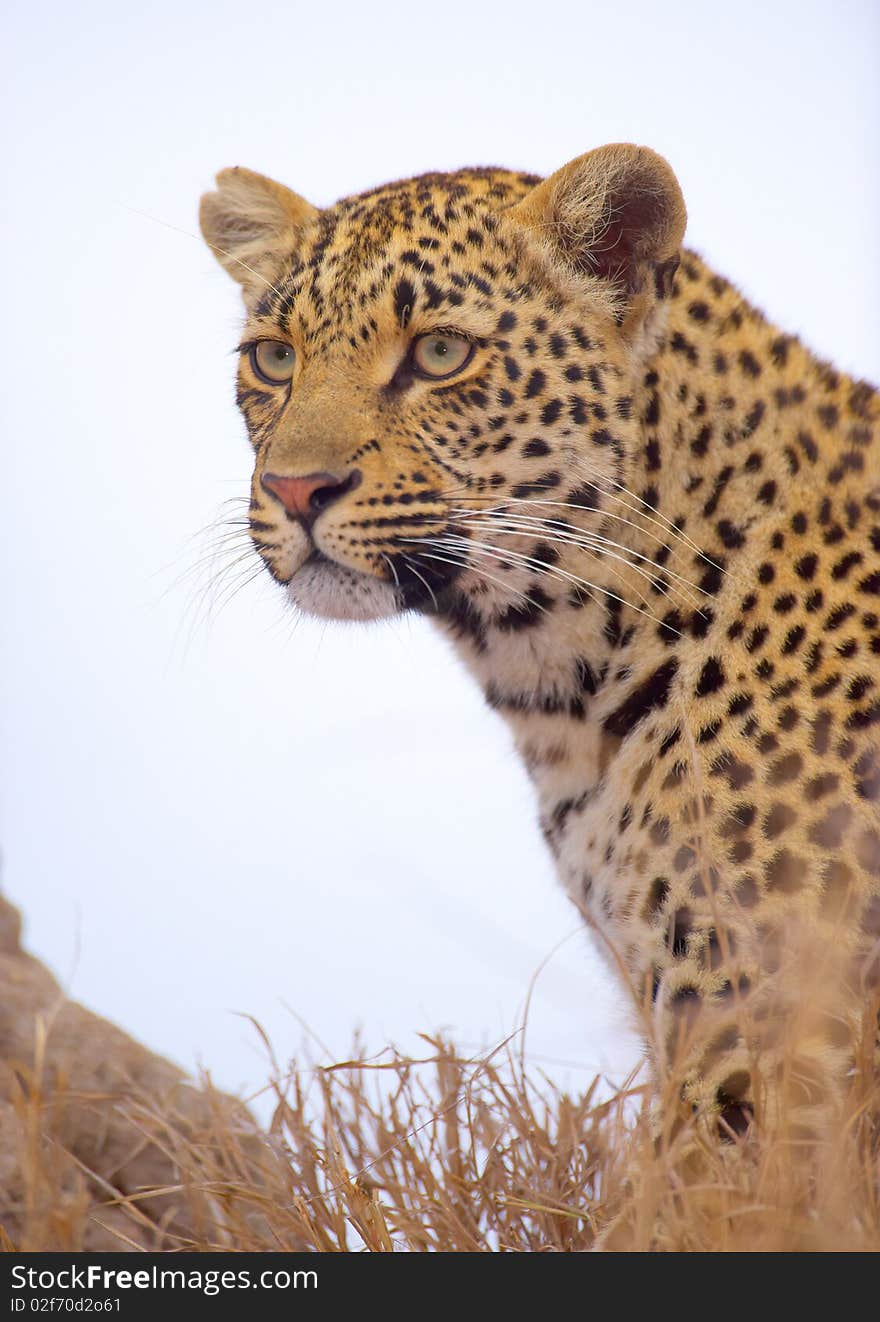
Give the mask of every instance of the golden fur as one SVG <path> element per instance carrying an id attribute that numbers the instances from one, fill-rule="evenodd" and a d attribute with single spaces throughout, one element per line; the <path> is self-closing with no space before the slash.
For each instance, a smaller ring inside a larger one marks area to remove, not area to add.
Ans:
<path id="1" fill-rule="evenodd" d="M 736 1131 L 783 1092 L 800 1098 L 806 1126 L 849 1069 L 851 1030 L 880 983 L 880 692 L 880 457 L 876 392 L 816 360 L 795 338 L 781 333 L 693 253 L 682 249 L 685 207 L 670 166 L 648 149 L 618 145 L 588 153 L 545 180 L 496 168 L 417 177 L 318 210 L 281 186 L 244 170 L 224 171 L 202 204 L 203 233 L 224 266 L 241 284 L 248 313 L 238 392 L 255 451 L 250 528 L 266 567 L 302 609 L 337 618 L 372 618 L 406 609 L 425 611 L 452 640 L 492 706 L 508 721 L 536 789 L 541 825 L 564 885 L 644 1010 L 658 1070 L 683 1044 L 690 1057 L 686 1098 Z M 798 949 L 831 949 L 846 965 L 794 1071 L 777 1076 L 773 1024 L 796 1010 L 785 990 L 786 934 L 798 927 Z M 426 334 L 464 336 L 472 355 L 455 377 L 426 381 L 412 369 L 412 342 Z M 268 338 L 295 350 L 293 379 L 283 387 L 256 378 L 249 346 Z M 262 479 L 313 479 L 324 493 L 305 519 L 285 508 Z M 687 1042 L 696 1010 L 711 1014 L 711 1033 Z"/>

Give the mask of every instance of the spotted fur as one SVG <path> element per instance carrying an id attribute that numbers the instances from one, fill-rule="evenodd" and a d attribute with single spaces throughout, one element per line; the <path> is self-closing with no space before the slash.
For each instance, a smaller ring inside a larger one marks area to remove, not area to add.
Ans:
<path id="1" fill-rule="evenodd" d="M 221 261 L 242 284 L 248 316 L 244 340 L 281 339 L 296 351 L 294 380 L 282 390 L 257 380 L 243 352 L 237 393 L 255 451 L 250 533 L 267 569 L 304 611 L 363 619 L 414 609 L 432 617 L 513 733 L 537 794 L 540 824 L 565 888 L 593 926 L 617 969 L 660 1025 L 656 1056 L 697 1006 L 713 1006 L 719 1032 L 691 1063 L 686 1094 L 737 1124 L 775 1084 L 773 1051 L 745 1026 L 767 1018 L 795 923 L 848 964 L 798 1069 L 806 1100 L 835 1084 L 849 1066 L 852 1027 L 880 984 L 880 455 L 876 391 L 817 360 L 795 337 L 782 333 L 682 244 L 685 210 L 670 167 L 646 149 L 614 146 L 583 156 L 547 180 L 499 169 L 469 169 L 392 183 L 318 211 L 289 191 L 246 171 L 225 171 L 203 203 L 202 229 Z M 472 359 L 449 381 L 419 380 L 408 355 L 414 336 L 443 329 L 472 341 Z M 265 474 L 332 474 L 333 498 L 309 525 L 289 514 L 261 482 Z"/>

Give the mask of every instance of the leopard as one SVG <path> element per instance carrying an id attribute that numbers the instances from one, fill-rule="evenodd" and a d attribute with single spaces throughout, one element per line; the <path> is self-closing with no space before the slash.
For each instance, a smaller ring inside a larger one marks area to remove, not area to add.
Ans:
<path id="1" fill-rule="evenodd" d="M 411 612 L 432 620 L 508 728 L 535 793 L 538 821 L 562 884 L 636 1008 L 656 1071 L 682 1056 L 680 1102 L 734 1142 L 794 1096 L 804 1131 L 853 1069 L 853 1040 L 880 987 L 880 413 L 876 388 L 821 360 L 794 334 L 781 330 L 684 242 L 687 210 L 673 167 L 650 148 L 626 143 L 595 147 L 547 177 L 493 166 L 424 173 L 316 207 L 284 185 L 240 166 L 222 171 L 200 204 L 200 229 L 214 256 L 240 287 L 247 319 L 238 351 L 237 397 L 255 456 L 247 519 L 254 549 L 294 609 L 326 620 L 373 621 Z M 793 1060 L 780 1058 L 779 1021 L 796 1012 L 803 985 L 821 980 L 824 954 L 837 970 Z M 690 1034 L 702 1014 L 712 1032 Z"/>

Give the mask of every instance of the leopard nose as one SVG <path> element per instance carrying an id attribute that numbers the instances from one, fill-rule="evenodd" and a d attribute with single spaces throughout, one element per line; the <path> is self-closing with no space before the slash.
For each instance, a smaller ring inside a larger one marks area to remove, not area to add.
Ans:
<path id="1" fill-rule="evenodd" d="M 360 484 L 361 478 L 360 470 L 354 469 L 344 477 L 326 472 L 319 472 L 295 477 L 266 473 L 261 478 L 262 486 L 280 501 L 289 516 L 301 520 L 308 528 L 323 511 Z"/>

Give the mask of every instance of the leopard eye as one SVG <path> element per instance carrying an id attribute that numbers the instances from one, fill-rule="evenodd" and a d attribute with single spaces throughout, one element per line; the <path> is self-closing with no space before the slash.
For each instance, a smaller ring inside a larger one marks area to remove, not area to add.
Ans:
<path id="1" fill-rule="evenodd" d="M 251 366 L 258 377 L 269 384 L 275 385 L 287 383 L 292 377 L 295 361 L 294 350 L 284 342 L 272 340 L 261 340 L 250 347 Z"/>
<path id="2" fill-rule="evenodd" d="M 460 371 L 471 358 L 474 346 L 470 340 L 453 333 L 428 333 L 415 339 L 412 346 L 412 362 L 416 373 L 427 378 L 438 379 L 451 376 Z"/>

